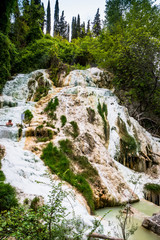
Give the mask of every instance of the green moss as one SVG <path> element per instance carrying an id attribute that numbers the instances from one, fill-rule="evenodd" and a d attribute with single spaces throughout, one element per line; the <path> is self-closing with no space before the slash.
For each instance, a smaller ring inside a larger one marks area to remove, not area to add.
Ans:
<path id="1" fill-rule="evenodd" d="M 49 143 L 46 148 L 43 149 L 43 152 L 41 157 L 44 161 L 46 165 L 50 168 L 52 172 L 57 174 L 62 179 L 68 182 L 79 190 L 83 195 L 87 201 L 92 211 L 94 211 L 94 207 L 93 194 L 91 188 L 89 184 L 83 175 L 84 174 L 75 174 L 72 169 L 70 161 L 71 161 L 70 157 L 73 157 L 73 154 L 70 147 L 71 147 L 71 142 L 68 140 L 64 140 L 59 142 L 60 146 L 60 150 L 56 147 L 54 147 L 52 143 Z"/>
<path id="2" fill-rule="evenodd" d="M 93 124 L 95 120 L 95 113 L 94 109 L 93 109 L 89 107 L 88 109 L 87 107 L 88 117 L 88 122 Z"/>
<path id="3" fill-rule="evenodd" d="M 57 97 L 55 97 L 54 99 L 54 103 L 52 98 L 51 100 L 50 100 L 47 106 L 44 110 L 48 115 L 51 119 L 56 119 L 56 114 L 54 112 L 56 111 L 58 104 L 59 106 L 59 101 Z"/>
<path id="4" fill-rule="evenodd" d="M 102 107 L 99 101 L 98 103 L 98 107 L 97 105 L 98 112 L 102 118 L 103 122 L 103 129 L 105 137 L 106 142 L 108 143 L 109 139 L 110 131 L 109 124 L 107 120 L 108 110 L 107 111 L 107 106 L 104 102 Z"/>
<path id="5" fill-rule="evenodd" d="M 36 93 L 35 96 L 34 101 L 37 102 L 43 97 L 47 96 L 48 92 L 50 89 L 50 87 L 48 86 L 40 86 L 36 89 Z"/>
<path id="6" fill-rule="evenodd" d="M 148 183 L 144 185 L 144 189 L 151 192 L 158 194 L 160 194 L 160 185 L 158 184 L 150 183 Z"/>
<path id="7" fill-rule="evenodd" d="M 62 115 L 60 119 L 61 119 L 62 127 L 65 126 L 65 125 L 67 121 L 67 119 L 65 115 Z"/>
<path id="8" fill-rule="evenodd" d="M 18 130 L 18 138 L 21 138 L 22 136 L 22 130 L 21 126 Z"/>
<path id="9" fill-rule="evenodd" d="M 127 156 L 128 154 L 135 155 L 136 155 L 137 151 L 137 145 L 135 139 L 130 135 L 129 134 L 127 130 L 125 122 L 123 122 L 123 120 L 119 117 L 118 116 L 117 124 L 119 128 L 120 140 L 121 154 L 123 154 Z"/>
<path id="10" fill-rule="evenodd" d="M 78 125 L 75 121 L 71 121 L 70 123 L 72 126 L 73 131 L 71 131 L 67 129 L 66 132 L 66 133 L 70 135 L 75 139 L 79 134 L 79 129 Z"/>

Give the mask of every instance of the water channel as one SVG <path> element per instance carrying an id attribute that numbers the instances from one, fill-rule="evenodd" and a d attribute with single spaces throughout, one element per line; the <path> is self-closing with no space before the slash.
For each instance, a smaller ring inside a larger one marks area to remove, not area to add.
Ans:
<path id="1" fill-rule="evenodd" d="M 129 237 L 129 240 L 160 240 L 160 236 L 157 235 L 141 226 L 142 223 L 144 218 L 150 216 L 154 213 L 160 212 L 160 207 L 154 204 L 143 199 L 142 198 L 139 202 L 132 204 L 132 209 L 133 209 L 135 213 L 129 217 L 128 225 L 136 225 L 137 223 L 137 229 L 133 235 Z M 119 227 L 117 230 L 118 223 L 119 223 L 117 218 L 116 217 L 121 209 L 121 207 L 106 207 L 108 208 L 101 209 L 96 211 L 96 214 L 100 216 L 104 216 L 105 213 L 106 215 L 103 222 L 108 221 L 110 222 L 110 228 L 108 232 L 110 232 L 112 233 L 120 231 Z M 106 230 L 105 228 L 105 232 L 107 232 Z"/>

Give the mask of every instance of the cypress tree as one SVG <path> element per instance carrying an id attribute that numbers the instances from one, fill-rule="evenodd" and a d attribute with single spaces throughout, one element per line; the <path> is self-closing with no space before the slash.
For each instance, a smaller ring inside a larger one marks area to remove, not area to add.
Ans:
<path id="1" fill-rule="evenodd" d="M 91 33 L 90 32 L 90 20 L 88 20 L 87 25 L 87 34 Z"/>
<path id="2" fill-rule="evenodd" d="M 97 12 L 94 19 L 93 26 L 93 33 L 96 35 L 94 36 L 99 36 L 99 35 L 101 31 L 101 23 L 99 11 L 99 7 L 97 10 Z"/>
<path id="3" fill-rule="evenodd" d="M 56 0 L 55 6 L 54 17 L 54 30 L 53 33 L 54 31 L 54 36 L 58 35 L 59 33 L 59 4 L 58 0 Z"/>
<path id="4" fill-rule="evenodd" d="M 51 28 L 51 13 L 50 4 L 50 0 L 48 0 L 47 13 L 47 24 L 46 33 L 50 34 Z"/>
<path id="5" fill-rule="evenodd" d="M 80 30 L 81 28 L 80 34 L 81 39 L 82 38 L 86 36 L 85 23 L 84 21 L 81 25 Z"/>
<path id="6" fill-rule="evenodd" d="M 69 42 L 70 32 L 70 25 L 68 23 L 67 30 L 67 39 Z"/>
<path id="7" fill-rule="evenodd" d="M 79 13 L 77 19 L 77 21 L 76 30 L 77 28 L 77 36 L 80 37 L 81 31 L 80 17 Z"/>
<path id="8" fill-rule="evenodd" d="M 41 8 L 42 13 L 41 22 L 41 26 L 42 32 L 44 32 L 44 28 L 45 18 L 45 12 L 44 3 L 42 3 Z"/>
<path id="9" fill-rule="evenodd" d="M 74 39 L 77 38 L 77 22 L 76 17 L 73 17 L 72 20 L 72 38 L 70 39 Z"/>
<path id="10" fill-rule="evenodd" d="M 64 37 L 62 38 L 67 38 L 67 22 L 65 20 L 64 11 L 62 11 L 62 14 L 60 18 L 59 27 L 59 32 L 60 36 Z"/>

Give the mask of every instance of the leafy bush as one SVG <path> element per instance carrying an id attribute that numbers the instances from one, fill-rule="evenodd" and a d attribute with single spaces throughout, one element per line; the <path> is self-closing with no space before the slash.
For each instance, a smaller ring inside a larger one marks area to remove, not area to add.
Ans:
<path id="1" fill-rule="evenodd" d="M 5 181 L 5 176 L 3 172 L 3 171 L 0 170 L 0 182 L 3 181 Z"/>
<path id="2" fill-rule="evenodd" d="M 51 99 L 44 110 L 46 113 L 47 111 L 48 116 L 53 119 L 55 118 L 55 113 L 54 112 L 56 111 L 58 104 L 59 106 L 59 101 L 57 97 L 56 96 L 53 103 L 53 99 Z"/>
<path id="3" fill-rule="evenodd" d="M 6 184 L 2 182 L 0 182 L 0 211 L 2 211 L 12 209 L 10 208 L 18 205 L 18 202 L 16 198 L 16 194 L 15 190 L 10 184 Z"/>
<path id="4" fill-rule="evenodd" d="M 60 119 L 61 119 L 62 127 L 66 124 L 67 120 L 66 116 L 64 115 L 62 115 Z"/>
<path id="5" fill-rule="evenodd" d="M 24 113 L 24 121 L 25 123 L 29 123 L 29 125 L 31 121 L 33 117 L 33 116 L 32 112 L 30 110 L 26 110 Z"/>

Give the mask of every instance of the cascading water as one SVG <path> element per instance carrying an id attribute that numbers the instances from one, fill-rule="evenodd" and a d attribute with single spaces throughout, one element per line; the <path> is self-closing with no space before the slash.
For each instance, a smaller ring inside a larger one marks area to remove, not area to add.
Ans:
<path id="1" fill-rule="evenodd" d="M 8 81 L 5 86 L 3 92 L 4 107 L 0 109 L 0 144 L 5 147 L 5 156 L 2 160 L 2 170 L 6 177 L 6 182 L 11 184 L 14 188 L 15 187 L 21 202 L 26 198 L 32 199 L 36 196 L 42 196 L 45 202 L 49 201 L 48 200 L 48 196 L 52 188 L 53 183 L 49 172 L 47 168 L 40 159 L 40 158 L 31 152 L 24 149 L 25 139 L 25 133 L 20 141 L 18 139 L 18 129 L 17 125 L 22 123 L 21 115 L 25 110 L 29 109 L 32 111 L 35 103 L 27 101 L 28 93 L 28 83 L 31 78 L 35 78 L 38 72 L 42 73 L 45 79 L 46 78 L 46 74 L 45 70 L 39 70 L 29 74 L 20 74 L 11 81 Z M 76 200 L 73 196 L 75 193 L 73 190 L 73 195 L 68 195 L 68 199 L 64 199 L 63 205 L 67 208 L 68 213 L 73 211 L 73 208 L 76 215 L 81 215 L 86 223 L 90 223 L 93 219 L 88 213 L 86 208 L 83 205 L 83 199 L 79 195 Z M 6 122 L 11 119 L 14 125 L 11 127 L 7 127 Z M 66 184 L 62 187 L 66 191 L 71 190 Z M 23 132 L 26 130 L 23 128 Z"/>

